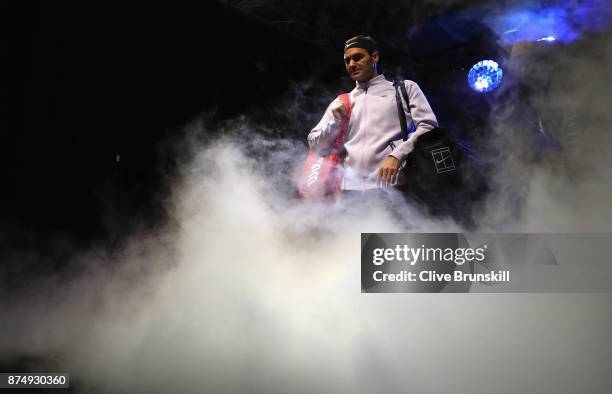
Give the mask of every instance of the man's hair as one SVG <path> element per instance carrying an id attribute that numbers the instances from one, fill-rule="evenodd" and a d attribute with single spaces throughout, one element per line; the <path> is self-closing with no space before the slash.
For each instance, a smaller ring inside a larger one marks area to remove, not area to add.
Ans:
<path id="1" fill-rule="evenodd" d="M 358 35 L 351 38 L 346 41 L 344 47 L 344 51 L 350 48 L 361 48 L 366 50 L 370 55 L 374 52 L 379 52 L 379 48 L 377 43 L 371 36 L 365 35 Z"/>

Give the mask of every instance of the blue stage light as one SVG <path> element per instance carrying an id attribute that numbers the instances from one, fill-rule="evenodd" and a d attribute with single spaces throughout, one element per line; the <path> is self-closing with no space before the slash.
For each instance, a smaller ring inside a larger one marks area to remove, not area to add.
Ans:
<path id="1" fill-rule="evenodd" d="M 475 64 L 470 70 L 468 74 L 468 82 L 471 88 L 476 91 L 482 93 L 492 91 L 500 85 L 503 77 L 503 73 L 501 68 L 494 60 L 484 60 Z"/>

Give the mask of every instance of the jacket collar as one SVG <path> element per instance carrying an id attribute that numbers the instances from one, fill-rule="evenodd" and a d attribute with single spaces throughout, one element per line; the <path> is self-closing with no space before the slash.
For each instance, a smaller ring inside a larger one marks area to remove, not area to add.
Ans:
<path id="1" fill-rule="evenodd" d="M 379 74 L 378 76 L 371 79 L 367 81 L 363 82 L 356 81 L 356 88 L 362 90 L 367 91 L 370 87 L 374 86 L 379 85 L 385 82 L 386 80 L 383 74 Z"/>

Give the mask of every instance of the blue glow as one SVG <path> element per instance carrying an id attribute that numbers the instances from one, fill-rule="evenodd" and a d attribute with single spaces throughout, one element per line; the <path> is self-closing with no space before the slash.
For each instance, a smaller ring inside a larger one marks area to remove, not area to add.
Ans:
<path id="1" fill-rule="evenodd" d="M 468 82 L 471 88 L 476 91 L 481 93 L 485 93 L 493 90 L 501 84 L 503 77 L 503 71 L 495 61 L 491 60 L 484 60 L 475 64 L 470 70 L 468 74 Z"/>
<path id="2" fill-rule="evenodd" d="M 493 30 L 499 34 L 503 44 L 512 44 L 523 41 L 555 42 L 568 43 L 580 38 L 586 33 L 604 32 L 612 29 L 612 9 L 608 0 L 558 0 L 547 4 L 543 2 L 532 0 L 518 0 L 509 8 L 504 8 L 491 11 L 485 21 Z"/>

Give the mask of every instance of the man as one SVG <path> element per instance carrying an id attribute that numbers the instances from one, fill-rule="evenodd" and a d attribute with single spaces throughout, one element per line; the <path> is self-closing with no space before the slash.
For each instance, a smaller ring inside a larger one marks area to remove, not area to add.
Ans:
<path id="1" fill-rule="evenodd" d="M 416 139 L 421 135 L 437 127 L 437 120 L 427 100 L 416 83 L 408 80 L 404 82 L 410 100 L 410 108 L 403 102 L 404 110 L 408 124 L 413 123 L 415 127 L 407 141 L 403 141 L 402 129 L 399 121 L 394 84 L 376 71 L 380 56 L 377 43 L 369 36 L 360 35 L 347 40 L 344 47 L 344 59 L 346 71 L 357 84 L 349 95 L 352 105 L 348 129 L 344 141 L 346 151 L 344 180 L 342 186 L 342 191 L 364 191 L 391 186 L 401 186 L 406 184 L 405 176 L 400 169 L 408 154 L 413 150 Z M 336 98 L 327 109 L 321 120 L 308 135 L 308 143 L 312 149 L 325 149 L 332 145 L 338 132 L 341 118 L 346 115 L 343 103 Z"/>

